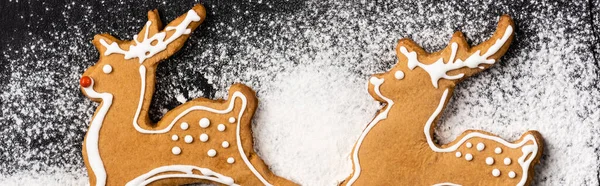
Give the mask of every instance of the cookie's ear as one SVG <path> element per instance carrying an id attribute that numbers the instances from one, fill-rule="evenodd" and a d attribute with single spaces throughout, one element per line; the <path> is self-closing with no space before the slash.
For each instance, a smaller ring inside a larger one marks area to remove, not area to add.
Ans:
<path id="1" fill-rule="evenodd" d="M 435 88 L 438 88 L 438 81 L 446 81 L 441 83 L 449 83 L 454 84 L 465 78 L 475 74 L 488 68 L 492 65 L 508 50 L 513 38 L 513 33 L 514 23 L 508 15 L 503 15 L 500 18 L 496 31 L 491 38 L 474 47 L 470 47 L 465 38 L 462 32 L 458 31 L 454 33 L 447 47 L 440 51 L 432 53 L 427 52 L 410 39 L 401 39 L 398 44 L 396 50 L 398 57 L 398 62 L 397 66 L 401 69 L 409 68 L 412 71 L 418 66 L 428 73 Z M 405 72 L 408 75 L 415 72 Z"/>
<path id="2" fill-rule="evenodd" d="M 138 34 L 134 36 L 134 39 L 136 39 L 136 41 L 142 41 L 146 38 L 150 38 L 159 32 L 163 27 L 162 23 L 160 19 L 158 11 L 155 8 L 154 10 L 148 11 L 148 20 L 143 28 Z"/>
<path id="3" fill-rule="evenodd" d="M 119 44 L 123 42 L 121 41 L 107 33 L 101 33 L 103 34 L 98 34 L 94 36 L 94 38 L 92 42 L 101 55 L 102 56 L 111 44 L 114 43 Z"/>

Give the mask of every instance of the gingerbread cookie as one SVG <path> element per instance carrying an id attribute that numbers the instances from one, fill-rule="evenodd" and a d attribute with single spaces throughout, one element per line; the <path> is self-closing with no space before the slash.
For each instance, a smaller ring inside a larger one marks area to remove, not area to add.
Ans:
<path id="1" fill-rule="evenodd" d="M 470 47 L 461 32 L 456 32 L 450 40 L 450 45 L 441 51 L 433 53 L 428 53 L 414 42 L 408 39 L 401 39 L 397 46 L 398 63 L 388 72 L 374 75 L 369 82 L 369 92 L 376 100 L 385 104 L 360 136 L 352 152 L 353 174 L 342 185 L 528 185 L 534 175 L 533 165 L 539 162 L 543 148 L 541 135 L 536 131 L 528 131 L 518 140 L 511 143 L 487 132 L 475 130 L 466 131 L 449 144 L 439 145 L 432 138 L 435 124 L 450 98 L 457 83 L 464 79 L 490 67 L 507 51 L 513 38 L 514 24 L 509 16 L 503 14 L 500 18 L 495 34 L 488 40 L 474 47 Z"/>
<path id="2" fill-rule="evenodd" d="M 148 111 L 154 90 L 156 69 L 159 62 L 171 56 L 181 48 L 191 32 L 199 26 L 206 16 L 204 6 L 196 5 L 193 9 L 171 22 L 163 29 L 156 9 L 148 12 L 148 21 L 138 35 L 134 36 L 132 41 L 121 41 L 107 34 L 95 35 L 93 42 L 100 54 L 100 59 L 96 64 L 85 71 L 80 81 L 81 89 L 86 96 L 101 103 L 93 117 L 83 145 L 83 155 L 90 179 L 90 185 L 180 185 L 192 183 L 213 183 L 227 185 L 296 185 L 273 174 L 253 150 L 251 119 L 257 107 L 257 100 L 253 91 L 244 85 L 236 84 L 230 87 L 228 100 L 212 100 L 201 98 L 187 102 L 170 111 L 157 123 L 152 123 L 148 116 Z"/>

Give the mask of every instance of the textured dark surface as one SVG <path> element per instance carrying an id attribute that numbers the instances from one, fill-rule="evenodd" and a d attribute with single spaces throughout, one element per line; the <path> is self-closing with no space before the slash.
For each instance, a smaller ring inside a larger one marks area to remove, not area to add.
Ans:
<path id="1" fill-rule="evenodd" d="M 220 98 L 232 82 L 244 82 L 256 89 L 262 102 L 256 121 L 257 149 L 276 172 L 297 182 L 312 185 L 332 184 L 348 175 L 351 169 L 347 156 L 355 139 L 376 110 L 376 106 L 366 94 L 355 95 L 347 92 L 364 93 L 364 85 L 369 74 L 386 70 L 394 63 L 394 50 L 396 39 L 409 36 L 430 52 L 443 48 L 454 30 L 463 30 L 472 44 L 486 40 L 495 27 L 497 15 L 510 14 L 517 24 L 515 41 L 501 64 L 461 84 L 437 130 L 440 142 L 448 142 L 465 129 L 474 128 L 491 131 L 509 139 L 514 139 L 527 129 L 538 129 L 546 139 L 546 150 L 540 166 L 536 167 L 535 185 L 597 185 L 600 178 L 600 125 L 599 62 L 600 0 L 553 2 L 515 1 L 467 2 L 383 2 L 259 1 L 217 0 L 200 2 L 208 9 L 208 18 L 192 36 L 180 52 L 159 65 L 157 76 L 158 82 L 151 109 L 152 119 L 156 121 L 164 113 L 185 101 L 198 97 Z M 78 80 L 81 73 L 99 57 L 90 42 L 94 34 L 107 33 L 122 39 L 128 39 L 144 25 L 147 10 L 158 9 L 165 23 L 188 10 L 196 1 L 161 2 L 157 1 L 98 1 L 82 2 L 60 1 L 0 1 L 0 107 L 0 176 L 4 184 L 32 184 L 27 179 L 39 180 L 37 173 L 47 176 L 48 184 L 78 184 L 85 180 L 80 147 L 88 124 L 96 105 L 82 96 L 78 88 Z M 323 111 L 333 132 L 311 127 L 304 118 L 312 113 L 306 109 Z M 332 152 L 316 148 L 314 156 L 298 153 L 317 144 L 322 137 L 333 142 L 332 146 L 338 150 Z M 330 168 L 313 169 L 308 166 L 324 166 L 318 159 L 344 159 Z M 289 103 L 289 112 L 278 112 L 286 118 L 273 117 L 272 112 L 281 110 L 277 102 Z M 321 88 L 337 92 L 337 98 L 322 98 L 330 95 Z M 343 108 L 322 106 L 339 103 Z M 350 124 L 349 119 L 361 119 Z M 284 123 L 288 126 L 277 125 L 273 123 Z"/>

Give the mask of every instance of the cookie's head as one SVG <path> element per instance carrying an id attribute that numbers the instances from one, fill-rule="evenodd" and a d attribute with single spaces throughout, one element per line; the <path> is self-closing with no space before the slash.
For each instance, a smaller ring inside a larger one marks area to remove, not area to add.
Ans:
<path id="1" fill-rule="evenodd" d="M 442 50 L 434 53 L 429 53 L 419 46 L 413 41 L 409 39 L 401 39 L 398 43 L 396 49 L 398 60 L 397 64 L 388 72 L 374 75 L 370 81 L 369 86 L 369 91 L 374 98 L 379 101 L 384 102 L 388 99 L 395 100 L 400 97 L 418 98 L 426 94 L 439 93 L 439 95 L 447 89 L 453 89 L 458 82 L 488 68 L 496 62 L 508 49 L 513 38 L 514 28 L 514 24 L 511 18 L 506 15 L 501 16 L 495 33 L 491 38 L 474 47 L 470 47 L 466 40 L 461 32 L 456 32 L 451 39 L 449 45 Z"/>
<path id="2" fill-rule="evenodd" d="M 198 4 L 186 13 L 169 23 L 164 29 L 159 16 L 157 10 L 148 11 L 148 20 L 142 30 L 129 41 L 122 41 L 108 34 L 99 34 L 95 36 L 93 42 L 100 54 L 98 62 L 94 65 L 90 67 L 84 72 L 80 81 L 80 85 L 84 93 L 89 96 L 86 92 L 91 85 L 95 92 L 104 92 L 113 93 L 117 91 L 127 91 L 138 87 L 142 87 L 140 79 L 147 78 L 149 84 L 154 82 L 153 76 L 154 70 L 159 62 L 170 57 L 182 47 L 192 31 L 196 29 L 204 20 L 207 15 L 203 6 Z"/>

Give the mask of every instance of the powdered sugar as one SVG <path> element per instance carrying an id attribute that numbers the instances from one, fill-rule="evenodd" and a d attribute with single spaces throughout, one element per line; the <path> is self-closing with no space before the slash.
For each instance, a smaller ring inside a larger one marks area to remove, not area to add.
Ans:
<path id="1" fill-rule="evenodd" d="M 508 53 L 491 69 L 469 79 L 459 85 L 454 97 L 436 130 L 437 139 L 443 143 L 449 142 L 466 129 L 482 129 L 513 140 L 529 129 L 539 130 L 546 140 L 541 164 L 536 168 L 535 185 L 597 185 L 599 136 L 600 106 L 597 63 L 593 58 L 589 41 L 598 41 L 592 36 L 587 4 L 522 3 L 516 4 L 509 1 L 495 1 L 491 3 L 423 2 L 392 2 L 386 3 L 333 1 L 295 2 L 291 5 L 275 2 L 253 2 L 236 5 L 205 3 L 208 11 L 207 22 L 194 32 L 181 51 L 160 65 L 157 73 L 157 87 L 151 110 L 152 117 L 155 121 L 167 110 L 179 105 L 181 101 L 202 97 L 224 98 L 228 87 L 235 82 L 245 83 L 257 91 L 260 103 L 254 122 L 256 149 L 275 173 L 304 185 L 334 185 L 351 173 L 350 150 L 361 131 L 377 112 L 378 104 L 367 94 L 366 85 L 369 75 L 389 69 L 395 62 L 395 42 L 402 37 L 410 37 L 429 51 L 434 51 L 446 46 L 453 31 L 460 28 L 473 45 L 488 38 L 494 30 L 498 15 L 503 12 L 512 15 L 516 23 L 516 38 Z M 32 22 L 33 31 L 18 44 L 11 43 L 2 52 L 5 64 L 0 69 L 0 177 L 0 185 L 83 185 L 87 180 L 81 156 L 81 143 L 96 104 L 83 97 L 78 89 L 77 80 L 84 69 L 96 62 L 98 54 L 90 43 L 93 34 L 107 32 L 124 39 L 136 33 L 146 23 L 145 10 L 157 7 L 167 21 L 188 10 L 193 3 L 167 4 L 131 1 L 99 4 L 77 2 L 59 7 L 59 15 L 43 28 L 36 28 Z M 21 15 L 31 20 L 48 21 L 43 16 L 55 10 L 54 6 L 47 5 L 47 12 L 31 15 Z M 108 16 L 107 12 L 122 12 L 117 16 Z"/>

